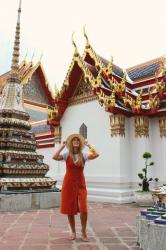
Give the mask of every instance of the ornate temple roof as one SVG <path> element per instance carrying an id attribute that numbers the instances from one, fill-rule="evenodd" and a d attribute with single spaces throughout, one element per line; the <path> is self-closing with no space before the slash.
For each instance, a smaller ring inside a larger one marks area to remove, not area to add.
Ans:
<path id="1" fill-rule="evenodd" d="M 32 62 L 27 62 L 24 60 L 19 66 L 19 75 L 22 84 L 28 84 L 32 78 L 35 72 L 39 76 L 42 87 L 45 92 L 45 93 L 49 100 L 50 104 L 50 105 L 54 105 L 54 96 L 52 92 L 49 84 L 41 62 L 37 62 L 34 66 Z M 4 87 L 7 82 L 7 80 L 10 76 L 10 72 L 12 71 L 9 71 L 0 76 L 0 91 L 1 93 Z"/>
<path id="2" fill-rule="evenodd" d="M 55 108 L 50 116 L 49 123 L 51 124 L 58 125 L 60 120 L 68 105 L 72 105 L 97 99 L 100 105 L 104 107 L 106 112 L 115 113 L 122 113 L 128 116 L 138 115 L 161 116 L 166 114 L 166 69 L 165 67 L 166 59 L 162 57 L 146 62 L 124 70 L 113 63 L 113 58 L 109 61 L 98 55 L 94 50 L 90 44 L 87 36 L 85 33 L 86 45 L 82 57 L 79 53 L 74 42 L 75 51 L 68 71 L 65 80 L 59 93 L 57 93 L 55 100 Z"/>
<path id="3" fill-rule="evenodd" d="M 137 65 L 133 67 L 127 69 L 128 74 L 130 78 L 134 81 L 139 81 L 144 79 L 145 78 L 154 77 L 155 73 L 161 68 L 166 61 L 166 58 L 162 57 L 160 57 L 153 60 L 151 60 L 145 63 Z"/>

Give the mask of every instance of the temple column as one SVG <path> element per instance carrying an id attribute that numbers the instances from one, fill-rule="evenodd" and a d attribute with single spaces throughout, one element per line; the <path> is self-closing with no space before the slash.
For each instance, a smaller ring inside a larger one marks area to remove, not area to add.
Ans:
<path id="1" fill-rule="evenodd" d="M 119 196 L 119 199 L 122 203 L 123 201 L 127 202 L 131 202 L 132 200 L 132 190 L 130 189 L 131 175 L 130 177 L 131 170 L 130 172 L 129 149 L 128 124 L 128 120 L 124 115 L 120 114 L 112 114 L 110 116 L 111 144 L 112 152 L 110 152 L 111 156 L 111 161 L 112 171 L 111 176 L 115 183 L 115 187 L 117 188 L 117 196 Z"/>
<path id="2" fill-rule="evenodd" d="M 138 176 L 138 173 L 142 172 L 142 170 L 144 167 L 145 162 L 142 156 L 144 152 L 148 152 L 153 153 L 150 151 L 152 151 L 150 146 L 149 129 L 150 125 L 149 118 L 146 116 L 136 116 L 133 118 L 131 118 L 131 122 L 130 141 L 131 150 L 130 153 L 132 173 L 133 185 L 137 188 L 135 189 L 139 189 L 139 188 L 138 184 L 140 180 Z M 151 173 L 152 167 L 151 169 L 149 168 L 148 174 L 151 175 Z"/>
<path id="3" fill-rule="evenodd" d="M 160 184 L 165 184 L 166 182 L 166 165 L 165 167 L 166 159 L 166 116 L 161 117 L 157 118 L 156 119 L 156 131 L 158 128 L 158 130 L 155 134 L 157 138 L 155 138 L 154 142 L 156 145 L 156 143 L 159 144 L 154 146 L 155 150 L 156 158 L 156 174 L 159 179 Z M 157 125 L 158 122 L 158 127 Z"/>

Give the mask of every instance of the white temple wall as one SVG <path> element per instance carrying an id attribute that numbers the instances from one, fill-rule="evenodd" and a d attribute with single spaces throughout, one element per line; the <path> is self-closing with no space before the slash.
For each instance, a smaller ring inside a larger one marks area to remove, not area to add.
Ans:
<path id="1" fill-rule="evenodd" d="M 43 162 L 49 165 L 49 171 L 47 172 L 47 176 L 51 177 L 55 179 L 57 175 L 58 171 L 57 166 L 57 162 L 54 160 L 52 158 L 55 151 L 55 148 L 40 148 L 42 149 L 37 149 L 37 153 L 43 155 L 44 157 L 44 158 Z"/>
<path id="2" fill-rule="evenodd" d="M 69 134 L 74 133 L 79 133 L 79 129 L 83 122 L 87 127 L 87 138 L 90 143 L 95 146 L 100 155 L 98 158 L 92 161 L 88 161 L 84 171 L 87 182 L 88 191 L 89 195 L 89 199 L 93 200 L 97 200 L 119 202 L 127 202 L 131 201 L 131 175 L 129 151 L 129 144 L 128 135 L 130 131 L 128 128 L 128 121 L 126 121 L 126 137 L 111 137 L 109 113 L 105 112 L 103 107 L 101 107 L 97 101 L 91 101 L 91 102 L 69 106 L 65 112 L 61 120 L 62 132 L 62 141 L 66 139 Z M 61 184 L 65 171 L 65 162 L 54 162 L 57 167 L 58 171 L 57 177 L 59 186 Z M 58 149 L 59 145 L 57 143 L 55 149 Z M 85 148 L 85 151 L 88 151 L 88 148 Z"/>
<path id="3" fill-rule="evenodd" d="M 111 137 L 110 118 L 110 114 L 104 111 L 104 108 L 99 105 L 97 101 L 93 101 L 91 102 L 69 106 L 65 112 L 61 120 L 62 132 L 62 141 L 66 139 L 71 133 L 79 133 L 79 129 L 83 122 L 87 127 L 87 138 L 90 143 L 95 146 L 100 155 L 97 159 L 87 162 L 84 172 L 86 178 L 89 197 L 90 200 L 99 201 L 105 201 L 121 203 L 125 202 L 129 202 L 133 200 L 133 196 L 132 187 L 139 189 L 138 184 L 140 180 L 137 173 L 141 172 L 144 167 L 145 162 L 142 156 L 144 152 L 148 152 L 152 153 L 152 157 L 149 161 L 154 161 L 156 165 L 149 167 L 148 173 L 149 177 L 158 177 L 162 183 L 166 183 L 166 140 L 160 138 L 158 118 L 150 118 L 149 137 L 135 137 L 135 130 L 134 117 L 129 118 L 125 117 L 125 137 L 119 135 Z M 54 161 L 52 158 L 54 152 L 61 146 L 57 143 L 54 148 L 40 149 L 37 151 L 45 156 L 44 162 L 50 166 L 50 169 L 47 175 L 58 180 L 57 186 L 61 187 L 62 182 L 65 172 L 65 163 L 63 162 Z M 88 151 L 87 147 L 84 151 Z M 65 148 L 63 152 L 67 150 Z"/>
<path id="4" fill-rule="evenodd" d="M 164 184 L 166 184 L 166 139 L 160 137 L 159 123 L 158 118 L 153 118 L 152 121 L 152 128 L 150 136 L 150 139 L 152 147 L 152 159 L 154 162 L 154 166 L 152 166 L 153 172 L 153 176 L 154 178 L 157 177 L 159 178 L 159 183 Z"/>
<path id="5" fill-rule="evenodd" d="M 134 117 L 131 117 L 130 120 L 130 154 L 131 162 L 132 180 L 132 181 L 135 187 L 135 184 L 137 189 L 138 185 L 137 184 L 140 180 L 138 176 L 138 175 L 144 167 L 144 162 L 145 162 L 142 156 L 144 152 L 151 152 L 150 146 L 150 142 L 148 137 L 136 137 L 135 134 L 135 124 Z"/>

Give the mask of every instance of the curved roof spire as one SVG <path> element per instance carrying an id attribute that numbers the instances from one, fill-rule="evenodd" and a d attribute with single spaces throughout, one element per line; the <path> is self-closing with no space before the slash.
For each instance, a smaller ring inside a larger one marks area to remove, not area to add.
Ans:
<path id="1" fill-rule="evenodd" d="M 86 40 L 86 48 L 89 48 L 90 46 L 89 40 L 87 34 L 86 35 L 86 30 L 85 29 L 86 25 L 84 25 L 83 30 L 84 36 Z"/>
<path id="2" fill-rule="evenodd" d="M 72 36 L 72 43 L 75 49 L 74 56 L 78 56 L 78 51 L 77 46 L 74 40 L 74 35 L 75 33 L 73 31 Z"/>
<path id="3" fill-rule="evenodd" d="M 20 22 L 21 10 L 22 0 L 19 0 L 19 3 L 18 14 L 16 28 L 14 44 L 13 51 L 12 59 L 11 72 L 11 77 L 16 79 L 15 80 L 19 81 L 19 77 L 18 73 L 19 67 L 19 61 L 20 45 L 19 47 L 20 43 Z"/>

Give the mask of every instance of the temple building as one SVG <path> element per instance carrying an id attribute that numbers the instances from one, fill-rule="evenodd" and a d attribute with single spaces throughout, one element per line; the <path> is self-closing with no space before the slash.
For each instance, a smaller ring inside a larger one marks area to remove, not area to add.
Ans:
<path id="1" fill-rule="evenodd" d="M 19 126 L 25 127 L 22 135 L 26 141 L 33 139 L 34 133 L 37 144 L 27 145 L 32 152 L 37 148 L 38 157 L 36 157 L 37 165 L 42 164 L 40 155 L 43 155 L 46 163 L 44 171 L 41 173 L 43 178 L 45 174 L 53 179 L 49 180 L 50 186 L 58 180 L 57 184 L 61 185 L 65 171 L 65 162 L 57 162 L 52 159 L 54 151 L 57 150 L 61 142 L 71 133 L 81 133 L 89 142 L 93 144 L 101 156 L 93 161 L 88 161 L 84 170 L 87 182 L 88 195 L 89 200 L 110 202 L 125 203 L 133 201 L 133 190 L 138 188 L 138 174 L 144 167 L 144 162 L 142 156 L 144 152 L 151 152 L 154 163 L 149 172 L 151 177 L 158 177 L 160 185 L 166 183 L 166 75 L 166 57 L 161 57 L 124 70 L 120 67 L 114 64 L 112 59 L 109 61 L 98 55 L 91 45 L 85 32 L 86 44 L 83 55 L 81 56 L 74 41 L 73 44 L 75 49 L 73 57 L 60 91 L 56 88 L 55 94 L 52 94 L 43 68 L 41 62 L 34 64 L 25 60 L 19 64 L 17 54 L 17 83 L 12 85 L 23 89 L 24 105 L 21 104 L 17 105 L 17 100 L 21 92 L 15 97 L 15 103 L 10 104 L 9 99 L 5 101 L 6 91 L 13 81 L 12 75 L 13 73 L 12 69 L 0 76 L 1 108 L 1 120 L 14 118 L 16 121 L 19 115 Z M 2 134 L 1 143 L 3 148 L 6 135 L 10 140 L 11 134 L 6 134 L 4 128 L 10 129 L 9 123 L 2 123 L 1 128 Z M 10 162 L 10 157 L 4 158 L 5 153 L 2 151 L 2 161 Z M 9 141 L 10 147 L 17 147 L 17 144 Z M 21 142 L 24 146 L 26 151 L 25 142 Z M 51 169 L 48 171 L 47 163 Z M 10 105 L 10 112 L 7 111 Z M 13 129 L 13 135 L 16 136 Z M 18 172 L 13 173 L 15 176 Z M 20 135 L 20 131 L 16 131 Z"/>
<path id="2" fill-rule="evenodd" d="M 25 110 L 29 113 L 30 117 L 30 122 L 32 126 L 32 130 L 35 134 L 36 139 L 37 143 L 37 148 L 43 148 L 54 147 L 54 128 L 48 125 L 47 124 L 47 120 L 48 108 L 53 108 L 54 104 L 54 97 L 52 93 L 41 62 L 37 62 L 34 66 L 32 61 L 27 63 L 24 59 L 23 61 L 19 66 L 19 76 L 21 80 L 21 84 L 23 85 L 23 90 L 24 102 Z M 0 89 L 1 95 L 3 89 L 6 84 L 11 72 L 9 71 L 0 76 Z"/>
<path id="3" fill-rule="evenodd" d="M 70 133 L 80 133 L 92 143 L 99 152 L 100 157 L 93 161 L 89 161 L 84 169 L 87 182 L 88 194 L 89 200 L 98 201 L 125 203 L 133 201 L 133 190 L 138 188 L 138 174 L 144 167 L 144 162 L 142 156 L 144 152 L 151 152 L 155 165 L 148 170 L 152 177 L 159 177 L 159 184 L 166 183 L 166 81 L 166 57 L 161 57 L 124 70 L 114 64 L 112 59 L 108 61 L 97 54 L 92 47 L 85 32 L 86 46 L 83 55 L 81 56 L 74 41 L 73 42 L 75 49 L 73 57 L 63 84 L 61 90 L 56 92 L 55 103 L 55 109 L 49 111 L 48 123 L 55 127 L 55 149 L 59 148 L 59 143 L 63 141 Z M 55 175 L 60 185 L 65 171 L 65 164 L 62 162 L 51 162 L 52 170 L 52 175 Z"/>

